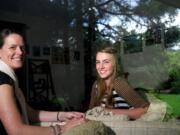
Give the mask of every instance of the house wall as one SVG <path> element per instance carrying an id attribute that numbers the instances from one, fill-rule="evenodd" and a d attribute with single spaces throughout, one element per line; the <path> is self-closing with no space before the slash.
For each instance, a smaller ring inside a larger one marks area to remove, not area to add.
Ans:
<path id="1" fill-rule="evenodd" d="M 153 89 L 159 89 L 161 84 L 169 79 L 168 78 L 168 77 L 166 65 L 167 60 L 165 55 L 164 50 L 161 45 L 153 45 L 151 46 L 146 46 L 144 47 L 142 52 L 133 53 L 129 54 L 123 54 L 122 57 L 122 62 L 123 68 L 125 71 L 123 72 L 129 72 L 129 74 L 128 79 L 130 83 L 134 88 L 139 87 Z"/>

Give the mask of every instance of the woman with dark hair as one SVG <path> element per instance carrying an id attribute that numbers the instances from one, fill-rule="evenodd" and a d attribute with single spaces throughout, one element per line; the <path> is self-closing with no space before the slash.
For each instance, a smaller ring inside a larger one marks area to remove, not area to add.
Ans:
<path id="1" fill-rule="evenodd" d="M 149 103 L 139 96 L 127 82 L 125 79 L 118 77 L 117 70 L 118 72 L 118 63 L 116 51 L 113 47 L 103 47 L 105 48 L 99 50 L 96 54 L 96 63 L 97 79 L 94 83 L 92 87 L 91 97 L 90 104 L 89 108 L 92 108 L 96 106 L 101 106 L 105 108 L 106 110 L 110 111 L 115 114 L 122 114 L 126 115 L 131 119 L 136 119 L 138 118 L 147 111 L 149 104 Z"/>
<path id="2" fill-rule="evenodd" d="M 24 97 L 21 90 L 18 85 L 18 80 L 16 76 L 15 71 L 23 66 L 23 61 L 25 54 L 24 43 L 23 38 L 20 34 L 13 32 L 9 30 L 3 30 L 0 35 L 0 127 L 2 131 L 0 133 L 1 135 L 5 134 L 12 135 L 59 135 L 65 132 L 69 129 L 75 126 L 85 122 L 83 113 L 75 112 L 54 112 L 38 110 L 35 110 L 26 104 Z M 63 126 L 59 126 L 59 125 L 47 127 L 34 126 L 29 124 L 30 121 L 35 122 L 57 122 L 64 121 L 67 123 Z"/>

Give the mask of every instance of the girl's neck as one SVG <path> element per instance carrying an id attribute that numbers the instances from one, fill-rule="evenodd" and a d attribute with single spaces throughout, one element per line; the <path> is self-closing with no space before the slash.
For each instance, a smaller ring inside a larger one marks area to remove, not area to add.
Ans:
<path id="1" fill-rule="evenodd" d="M 109 80 L 105 80 L 106 86 L 109 87 L 111 83 L 111 79 L 107 79 Z"/>
<path id="2" fill-rule="evenodd" d="M 111 75 L 110 77 L 109 77 L 104 80 L 106 84 L 107 87 L 111 86 L 111 85 L 113 78 Z"/>
<path id="3" fill-rule="evenodd" d="M 111 88 L 112 82 L 112 78 L 108 78 L 110 79 L 105 80 L 106 88 L 106 92 L 109 92 Z"/>

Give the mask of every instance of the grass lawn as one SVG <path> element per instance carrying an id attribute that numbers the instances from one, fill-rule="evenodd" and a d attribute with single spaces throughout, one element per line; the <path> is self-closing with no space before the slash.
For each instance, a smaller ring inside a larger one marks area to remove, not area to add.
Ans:
<path id="1" fill-rule="evenodd" d="M 180 94 L 157 94 L 157 97 L 162 100 L 166 102 L 172 107 L 173 111 L 173 116 L 178 117 L 176 116 L 180 116 Z"/>

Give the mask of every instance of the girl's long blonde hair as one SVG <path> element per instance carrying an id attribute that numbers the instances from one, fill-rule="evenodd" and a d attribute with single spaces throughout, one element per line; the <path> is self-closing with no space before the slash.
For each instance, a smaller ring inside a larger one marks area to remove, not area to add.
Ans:
<path id="1" fill-rule="evenodd" d="M 105 80 L 101 78 L 98 74 L 97 72 L 97 81 L 98 97 L 98 101 L 100 101 L 104 95 L 106 91 L 106 89 L 107 89 L 111 90 L 109 91 L 110 95 L 108 95 L 109 99 L 111 96 L 113 84 L 114 79 L 117 77 L 118 71 L 118 62 L 117 53 L 116 49 L 115 49 L 112 47 L 103 47 L 105 48 L 100 48 L 102 49 L 98 50 L 96 54 L 100 52 L 103 53 L 107 53 L 112 55 L 113 56 L 114 66 L 112 77 L 112 79 L 110 83 L 110 86 L 106 86 Z"/>

